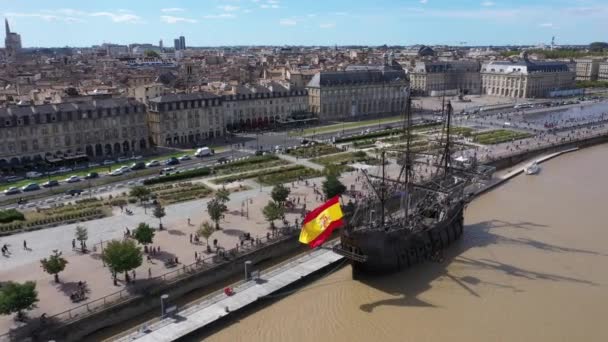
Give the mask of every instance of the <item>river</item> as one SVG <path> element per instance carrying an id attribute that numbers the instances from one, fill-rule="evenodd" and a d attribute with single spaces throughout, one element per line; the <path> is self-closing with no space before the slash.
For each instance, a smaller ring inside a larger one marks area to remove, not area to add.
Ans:
<path id="1" fill-rule="evenodd" d="M 304 287 L 295 293 L 275 300 L 243 314 L 212 331 L 189 337 L 187 341 L 366 341 L 608 341 L 608 213 L 607 196 L 608 145 L 603 145 L 565 155 L 544 164 L 538 176 L 520 176 L 471 203 L 466 212 L 466 226 L 463 238 L 446 251 L 444 263 L 426 263 L 394 275 L 353 281 L 349 265 Z"/>

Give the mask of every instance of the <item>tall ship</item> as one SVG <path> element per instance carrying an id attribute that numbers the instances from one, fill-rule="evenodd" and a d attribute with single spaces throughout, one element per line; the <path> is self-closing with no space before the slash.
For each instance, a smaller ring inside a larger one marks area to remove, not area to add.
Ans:
<path id="1" fill-rule="evenodd" d="M 432 142 L 432 148 L 423 152 L 415 152 L 411 111 L 411 100 L 409 96 L 404 113 L 403 128 L 404 148 L 382 151 L 382 165 L 377 174 L 363 171 L 367 189 L 356 201 L 347 214 L 349 218 L 347 225 L 341 232 L 340 243 L 333 248 L 335 252 L 344 256 L 352 262 L 354 276 L 360 273 L 388 273 L 400 270 L 429 259 L 440 257 L 442 250 L 461 237 L 464 225 L 464 210 L 478 189 L 491 179 L 495 168 L 477 164 L 476 155 L 465 161 L 457 161 L 451 157 L 457 143 L 451 142 L 452 104 L 444 102 L 439 130 Z M 386 162 L 387 153 L 398 160 L 391 171 Z"/>

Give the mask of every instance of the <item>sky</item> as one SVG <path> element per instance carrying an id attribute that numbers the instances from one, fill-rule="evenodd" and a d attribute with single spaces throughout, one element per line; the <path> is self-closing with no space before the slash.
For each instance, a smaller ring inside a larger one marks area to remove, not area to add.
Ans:
<path id="1" fill-rule="evenodd" d="M 12 31 L 20 33 L 24 47 L 90 46 L 105 43 L 158 43 L 161 38 L 166 46 L 172 46 L 174 37 L 185 35 L 187 46 L 270 45 L 403 45 L 426 44 L 469 45 L 516 45 L 549 44 L 554 35 L 558 44 L 585 44 L 595 41 L 608 41 L 608 0 L 335 0 L 85 0 L 0 0 L 0 13 L 10 21 Z"/>

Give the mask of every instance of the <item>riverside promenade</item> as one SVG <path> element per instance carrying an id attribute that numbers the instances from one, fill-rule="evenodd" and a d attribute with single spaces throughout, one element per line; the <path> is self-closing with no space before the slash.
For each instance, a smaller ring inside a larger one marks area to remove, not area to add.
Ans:
<path id="1" fill-rule="evenodd" d="M 174 314 L 169 317 L 145 323 L 132 330 L 125 335 L 106 341 L 126 342 L 130 341 L 147 342 L 173 341 L 215 322 L 235 312 L 283 289 L 314 273 L 336 264 L 340 264 L 345 258 L 327 249 L 317 249 L 263 272 L 258 278 L 236 284 L 232 287 L 234 294 L 229 296 L 222 292 L 217 292 L 205 297 L 201 300 L 181 308 Z"/>

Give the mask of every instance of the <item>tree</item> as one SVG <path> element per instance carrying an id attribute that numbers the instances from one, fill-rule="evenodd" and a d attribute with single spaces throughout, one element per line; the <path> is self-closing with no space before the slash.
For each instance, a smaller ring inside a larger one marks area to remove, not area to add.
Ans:
<path id="1" fill-rule="evenodd" d="M 608 49 L 608 43 L 604 42 L 594 42 L 589 45 L 589 50 L 592 51 L 596 52 L 599 51 L 603 51 L 604 49 Z"/>
<path id="2" fill-rule="evenodd" d="M 340 176 L 343 169 L 344 168 L 340 165 L 329 165 L 324 168 L 323 173 L 325 176 L 329 176 L 336 177 L 336 178 Z"/>
<path id="3" fill-rule="evenodd" d="M 289 189 L 282 184 L 278 184 L 272 189 L 271 196 L 274 202 L 275 202 L 282 206 L 284 205 L 290 193 L 290 189 Z"/>
<path id="4" fill-rule="evenodd" d="M 284 214 L 284 208 L 279 204 L 273 201 L 269 201 L 267 205 L 263 208 L 263 214 L 266 219 L 270 224 L 272 229 L 275 229 L 274 220 L 276 220 L 282 218 Z"/>
<path id="5" fill-rule="evenodd" d="M 131 187 L 130 196 L 137 197 L 139 201 L 142 202 L 149 196 L 151 192 L 147 187 L 143 186 L 136 186 L 132 188 Z"/>
<path id="6" fill-rule="evenodd" d="M 46 272 L 50 274 L 54 275 L 54 279 L 56 283 L 59 283 L 59 279 L 58 274 L 63 271 L 68 263 L 66 259 L 62 257 L 62 253 L 57 250 L 53 250 L 53 254 L 49 258 L 45 258 L 41 260 L 41 266 L 44 270 Z"/>
<path id="7" fill-rule="evenodd" d="M 328 175 L 322 185 L 323 191 L 327 199 L 337 196 L 342 195 L 346 190 L 346 186 L 339 181 L 337 177 L 332 175 Z"/>
<path id="8" fill-rule="evenodd" d="M 81 250 L 84 252 L 86 248 L 86 241 L 88 238 L 88 231 L 86 227 L 82 226 L 78 225 L 80 226 L 76 226 L 75 235 L 75 239 L 79 241 L 81 246 Z"/>
<path id="9" fill-rule="evenodd" d="M 155 233 L 154 231 L 148 224 L 144 223 L 140 223 L 137 227 L 133 232 L 133 236 L 140 244 L 144 245 L 144 246 L 152 243 Z"/>
<path id="10" fill-rule="evenodd" d="M 208 213 L 211 219 L 215 222 L 216 228 L 218 230 L 220 229 L 219 222 L 223 215 L 228 209 L 224 202 L 217 198 L 214 198 L 208 202 L 207 207 Z"/>
<path id="11" fill-rule="evenodd" d="M 131 240 L 111 240 L 104 249 L 102 256 L 103 261 L 107 264 L 114 274 L 124 272 L 126 281 L 129 282 L 128 270 L 129 271 L 138 267 L 142 264 L 143 256 L 141 249 Z"/>
<path id="12" fill-rule="evenodd" d="M 17 313 L 16 319 L 19 321 L 23 321 L 25 317 L 23 313 L 24 310 L 30 310 L 37 307 L 35 302 L 38 302 L 38 294 L 35 288 L 37 284 L 31 280 L 22 284 L 11 282 L 4 283 L 0 290 L 0 314 L 9 315 L 13 313 Z"/>
<path id="13" fill-rule="evenodd" d="M 146 50 L 144 53 L 145 56 L 149 58 L 159 58 L 160 56 L 156 51 L 150 50 Z"/>
<path id="14" fill-rule="evenodd" d="M 229 200 L 230 193 L 227 189 L 223 188 L 216 192 L 215 197 L 218 200 L 223 203 L 227 203 Z"/>
<path id="15" fill-rule="evenodd" d="M 205 240 L 208 247 L 209 245 L 208 241 L 212 234 L 213 234 L 214 230 L 212 226 L 208 221 L 204 221 L 200 226 L 196 233 L 197 235 L 203 237 Z"/>
<path id="16" fill-rule="evenodd" d="M 153 213 L 154 217 L 158 218 L 159 220 L 159 229 L 161 229 L 163 228 L 162 223 L 162 217 L 164 217 L 166 215 L 164 207 L 162 207 L 159 203 L 154 209 Z"/>

